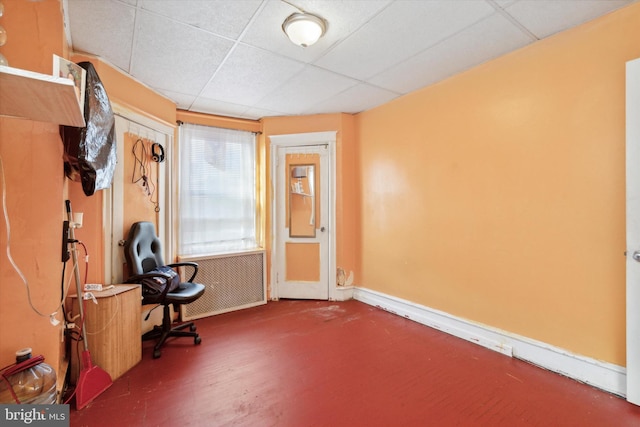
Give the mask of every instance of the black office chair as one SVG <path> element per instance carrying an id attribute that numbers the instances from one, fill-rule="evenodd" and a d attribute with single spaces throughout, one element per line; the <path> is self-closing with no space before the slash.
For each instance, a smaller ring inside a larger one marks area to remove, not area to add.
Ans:
<path id="1" fill-rule="evenodd" d="M 142 285 L 143 304 L 158 304 L 163 306 L 163 313 L 162 326 L 156 326 L 150 331 L 143 335 L 143 340 L 158 339 L 154 347 L 153 358 L 158 358 L 162 355 L 160 349 L 169 337 L 193 337 L 195 344 L 201 344 L 201 339 L 196 331 L 196 327 L 192 321 L 172 326 L 173 321 L 171 317 L 170 306 L 177 308 L 182 304 L 187 304 L 196 300 L 204 294 L 205 285 L 192 282 L 198 271 L 198 264 L 191 262 L 184 262 L 169 264 L 164 264 L 161 243 L 155 232 L 154 224 L 150 222 L 137 222 L 132 225 L 127 239 L 124 246 L 124 250 L 130 276 L 125 282 L 130 283 L 137 283 Z M 187 282 L 180 282 L 176 289 L 172 290 L 167 286 L 158 291 L 157 287 L 149 287 L 154 278 L 171 279 L 170 274 L 154 271 L 163 266 L 174 268 L 183 267 L 193 272 Z"/>

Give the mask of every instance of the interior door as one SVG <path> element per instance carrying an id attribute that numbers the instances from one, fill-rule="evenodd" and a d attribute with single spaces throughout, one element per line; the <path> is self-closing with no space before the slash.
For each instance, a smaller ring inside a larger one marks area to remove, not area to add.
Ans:
<path id="1" fill-rule="evenodd" d="M 155 224 L 159 236 L 164 243 L 165 259 L 169 259 L 169 239 L 165 230 L 169 215 L 167 193 L 168 178 L 165 170 L 167 161 L 157 162 L 153 160 L 152 144 L 161 144 L 166 158 L 170 158 L 172 135 L 173 129 L 163 124 L 138 115 L 114 104 L 117 159 L 112 185 L 104 194 L 104 203 L 103 222 L 105 226 L 105 283 L 121 283 L 124 277 L 124 266 L 125 262 L 122 244 L 132 223 L 138 221 L 150 221 Z"/>
<path id="2" fill-rule="evenodd" d="M 626 264 L 627 333 L 626 337 L 627 353 L 627 401 L 640 406 L 640 58 L 627 63 L 626 114 L 626 177 L 627 189 L 626 200 L 627 204 L 626 221 L 627 259 Z"/>
<path id="3" fill-rule="evenodd" d="M 277 156 L 276 227 L 277 253 L 276 289 L 278 298 L 310 299 L 327 300 L 329 296 L 329 237 L 328 229 L 329 219 L 328 210 L 329 178 L 328 149 L 327 145 L 313 145 L 309 146 L 279 147 Z"/>

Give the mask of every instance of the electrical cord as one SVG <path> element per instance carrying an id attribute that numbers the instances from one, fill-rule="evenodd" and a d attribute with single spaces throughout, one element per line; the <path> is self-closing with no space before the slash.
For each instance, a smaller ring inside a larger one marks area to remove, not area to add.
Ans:
<path id="1" fill-rule="evenodd" d="M 71 280 L 74 278 L 71 274 L 67 283 L 66 290 L 64 284 L 64 280 L 66 272 L 66 266 L 67 262 L 64 262 L 63 265 L 61 283 L 62 300 L 65 301 L 71 284 Z M 85 254 L 85 276 L 84 281 L 86 284 L 88 275 L 89 267 L 89 257 L 87 248 L 85 244 L 81 241 L 74 240 L 74 242 L 81 245 L 83 247 Z M 68 324 L 70 323 L 67 318 L 66 310 L 64 304 L 61 305 L 65 327 L 65 330 L 68 329 Z M 74 266 L 75 269 L 75 263 Z"/>
<path id="2" fill-rule="evenodd" d="M 150 317 L 154 309 L 161 307 L 161 304 L 158 304 L 151 308 L 145 317 L 144 320 L 147 321 Z"/>
<path id="3" fill-rule="evenodd" d="M 132 153 L 134 157 L 134 165 L 132 177 L 132 183 L 136 184 L 142 182 L 142 186 L 151 203 L 154 205 L 155 212 L 159 212 L 160 210 L 156 192 L 156 187 L 150 175 L 149 162 L 150 157 L 144 140 L 138 137 L 132 148 Z M 154 195 L 156 195 L 156 199 L 154 202 Z"/>
<path id="4" fill-rule="evenodd" d="M 113 313 L 110 319 L 106 322 L 105 323 L 101 329 L 94 331 L 90 331 L 86 328 L 86 333 L 89 335 L 95 335 L 99 334 L 107 329 L 117 316 L 117 315 L 120 310 L 120 302 L 117 294 L 115 290 L 113 290 L 113 292 L 105 296 L 112 296 L 115 298 L 116 306 L 115 310 L 113 310 Z"/>
<path id="5" fill-rule="evenodd" d="M 89 255 L 86 246 L 83 242 L 79 241 L 75 241 L 82 246 L 85 252 L 85 259 L 86 263 L 85 274 L 84 280 L 81 286 L 83 289 L 87 281 L 89 264 L 88 263 Z M 76 322 L 76 327 L 78 328 L 78 332 L 82 337 L 81 333 L 84 326 L 84 317 L 82 317 L 79 324 Z M 79 302 L 83 304 L 83 308 L 85 307 L 83 297 L 82 295 L 77 295 Z M 67 289 L 69 289 L 71 282 L 75 277 L 71 274 L 68 281 Z M 76 266 L 74 263 L 74 270 Z M 73 319 L 69 320 L 73 322 Z M 77 341 L 82 341 L 81 339 Z"/>
<path id="6" fill-rule="evenodd" d="M 77 241 L 76 243 L 82 246 L 84 250 L 85 254 L 85 273 L 84 280 L 83 284 L 86 284 L 88 279 L 89 263 L 89 257 L 87 248 L 85 244 L 81 241 Z"/>
<path id="7" fill-rule="evenodd" d="M 63 262 L 62 272 L 61 277 L 60 292 L 61 290 L 61 299 L 65 300 L 65 283 L 64 279 L 65 279 L 66 266 L 67 262 Z M 67 320 L 67 315 L 66 310 L 64 304 L 61 307 L 62 311 L 64 324 L 65 326 L 65 331 L 67 328 L 68 323 Z"/>
<path id="8" fill-rule="evenodd" d="M 150 191 L 147 187 L 148 180 L 147 173 L 147 162 L 144 161 L 148 156 L 147 149 L 142 139 L 138 138 L 134 144 L 132 148 L 132 153 L 134 156 L 134 167 L 132 177 L 132 183 L 138 183 L 141 181 L 143 181 L 142 185 L 148 193 Z M 139 175 L 136 180 L 136 171 Z M 140 155 L 138 155 L 137 151 L 140 151 Z"/>
<path id="9" fill-rule="evenodd" d="M 76 342 L 75 350 L 78 363 L 77 370 L 78 368 L 78 377 L 81 366 L 80 343 L 84 341 L 82 331 L 85 326 L 85 316 L 82 316 L 79 323 L 73 322 L 77 316 L 69 320 L 65 314 L 65 322 L 68 326 L 69 323 L 76 323 L 73 330 L 66 328 L 68 338 Z M 85 253 L 85 263 L 86 263 L 84 279 L 81 288 L 83 288 L 87 281 L 89 265 L 88 261 L 89 259 L 88 251 L 85 244 L 75 239 L 73 242 L 82 246 Z M 86 313 L 84 309 L 86 307 L 83 295 L 77 295 L 78 304 L 83 304 L 82 314 Z M 75 397 L 76 389 L 68 396 L 63 403 L 67 404 Z M 68 281 L 67 290 L 71 283 L 74 278 L 74 274 L 71 274 Z M 74 271 L 78 263 L 75 263 L 73 271 Z M 77 250 L 77 247 L 71 250 Z M 77 260 L 77 256 L 73 258 Z"/>
<path id="10" fill-rule="evenodd" d="M 45 314 L 43 313 L 35 307 L 32 301 L 31 293 L 29 284 L 26 278 L 14 260 L 11 254 L 10 245 L 11 231 L 10 222 L 7 209 L 6 194 L 7 196 L 6 183 L 5 170 L 2 158 L 0 155 L 0 169 L 2 180 L 2 205 L 6 228 L 6 253 L 10 263 L 22 281 L 25 286 L 27 294 L 28 303 L 32 310 L 39 316 L 53 319 L 62 305 L 64 304 L 64 298 L 61 299 L 60 303 L 51 314 Z"/>

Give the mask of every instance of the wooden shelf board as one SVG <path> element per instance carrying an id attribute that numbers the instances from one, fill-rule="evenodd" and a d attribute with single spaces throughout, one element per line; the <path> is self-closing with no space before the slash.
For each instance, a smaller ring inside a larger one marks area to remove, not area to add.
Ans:
<path id="1" fill-rule="evenodd" d="M 73 82 L 67 79 L 4 66 L 0 66 L 0 115 L 22 118 L 38 121 L 48 122 L 77 127 L 85 127 L 84 116 L 77 98 Z"/>

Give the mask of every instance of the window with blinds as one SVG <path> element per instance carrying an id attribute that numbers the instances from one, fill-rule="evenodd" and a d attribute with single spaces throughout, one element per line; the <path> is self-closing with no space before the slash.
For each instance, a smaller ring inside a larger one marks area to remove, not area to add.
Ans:
<path id="1" fill-rule="evenodd" d="M 178 209 L 179 230 L 178 235 L 178 256 L 203 255 L 225 253 L 240 250 L 253 249 L 257 247 L 256 230 L 256 141 L 255 134 L 251 132 L 234 130 L 185 123 L 180 126 L 178 149 L 179 160 Z"/>

